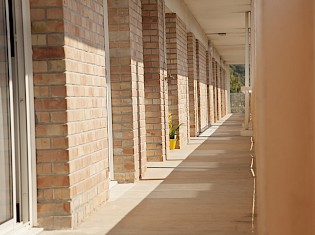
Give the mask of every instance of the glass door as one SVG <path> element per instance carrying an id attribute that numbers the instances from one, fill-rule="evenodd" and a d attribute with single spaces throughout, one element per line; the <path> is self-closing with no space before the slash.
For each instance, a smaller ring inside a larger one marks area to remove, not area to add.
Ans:
<path id="1" fill-rule="evenodd" d="M 13 164 L 12 160 L 13 158 L 12 154 L 11 133 L 12 133 L 11 126 L 11 122 L 12 118 L 11 113 L 12 110 L 10 104 L 11 103 L 10 96 L 10 86 L 13 84 L 10 84 L 10 69 L 9 56 L 10 48 L 9 44 L 7 26 L 7 7 L 4 1 L 0 1 L 0 225 L 14 218 L 13 182 L 13 170 L 12 166 Z"/>

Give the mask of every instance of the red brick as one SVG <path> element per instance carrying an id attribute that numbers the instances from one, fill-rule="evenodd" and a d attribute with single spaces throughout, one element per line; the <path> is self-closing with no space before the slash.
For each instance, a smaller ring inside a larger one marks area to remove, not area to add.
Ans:
<path id="1" fill-rule="evenodd" d="M 39 20 L 45 20 L 46 18 L 46 13 L 45 9 L 31 9 L 31 19 L 32 21 Z"/>
<path id="2" fill-rule="evenodd" d="M 69 152 L 66 150 L 55 150 L 49 149 L 51 150 L 38 150 L 37 153 L 37 161 L 38 163 L 49 162 L 53 162 L 51 163 L 57 162 L 61 163 L 66 162 L 69 160 Z"/>
<path id="3" fill-rule="evenodd" d="M 49 176 L 38 176 L 37 179 L 37 186 L 40 188 L 46 188 L 61 187 L 65 187 L 69 186 L 69 177 L 67 176 L 62 176 L 53 175 Z"/>
<path id="4" fill-rule="evenodd" d="M 65 37 L 63 33 L 60 33 L 56 34 L 48 34 L 47 37 L 47 44 L 50 46 L 63 46 L 65 42 L 64 37 Z"/>
<path id="5" fill-rule="evenodd" d="M 47 19 L 59 19 L 63 18 L 63 8 L 48 8 L 47 11 Z"/>
<path id="6" fill-rule="evenodd" d="M 65 112 L 51 112 L 50 115 L 52 124 L 53 123 L 66 123 L 67 121 L 67 113 Z"/>
<path id="7" fill-rule="evenodd" d="M 60 174 L 65 174 L 69 173 L 69 164 L 67 163 L 54 163 L 52 166 L 52 173 L 57 175 Z"/>
<path id="8" fill-rule="evenodd" d="M 56 59 L 61 59 L 65 57 L 64 49 L 61 47 L 44 47 L 40 48 L 34 48 L 33 51 L 33 60 L 39 60 Z"/>
<path id="9" fill-rule="evenodd" d="M 65 136 L 67 133 L 67 126 L 63 125 L 37 125 L 36 128 L 36 136 L 38 137 L 42 137 L 59 136 Z"/>
<path id="10" fill-rule="evenodd" d="M 36 138 L 36 148 L 39 149 L 49 149 L 51 146 L 50 138 Z"/>
<path id="11" fill-rule="evenodd" d="M 68 146 L 68 139 L 64 137 L 53 137 L 55 138 L 51 138 L 51 147 L 55 149 L 66 149 Z"/>
<path id="12" fill-rule="evenodd" d="M 35 8 L 36 7 L 48 7 L 55 6 L 53 7 L 61 6 L 63 5 L 63 1 L 61 0 L 44 0 L 46 1 L 40 0 L 30 0 L 30 3 L 31 7 Z"/>
<path id="13" fill-rule="evenodd" d="M 67 91 L 66 86 L 53 86 L 50 88 L 51 94 L 51 96 L 54 97 L 66 97 L 67 95 Z"/>
<path id="14" fill-rule="evenodd" d="M 66 108 L 66 100 L 63 98 L 52 98 L 48 99 L 36 99 L 35 102 L 35 109 L 38 111 L 43 110 L 65 110 Z"/>
<path id="15" fill-rule="evenodd" d="M 37 175 L 50 175 L 52 172 L 52 165 L 50 163 L 47 163 L 43 164 L 37 164 L 36 171 Z"/>
<path id="16" fill-rule="evenodd" d="M 64 73 L 51 73 L 45 74 L 47 73 L 42 73 L 40 74 L 35 74 L 34 77 L 34 82 L 35 86 L 38 85 L 64 85 L 66 82 L 66 74 Z M 35 63 L 37 62 L 32 62 Z"/>
<path id="17" fill-rule="evenodd" d="M 68 202 L 64 202 L 66 203 L 48 203 L 38 204 L 38 212 L 39 216 L 46 216 L 53 215 L 57 213 L 61 215 L 68 215 L 70 212 L 70 203 Z"/>
<path id="18" fill-rule="evenodd" d="M 50 116 L 49 112 L 36 112 L 36 119 L 38 123 L 49 123 L 50 121 Z"/>
<path id="19" fill-rule="evenodd" d="M 36 21 L 32 22 L 32 33 L 46 33 L 63 32 L 64 30 L 64 25 L 63 21 Z"/>

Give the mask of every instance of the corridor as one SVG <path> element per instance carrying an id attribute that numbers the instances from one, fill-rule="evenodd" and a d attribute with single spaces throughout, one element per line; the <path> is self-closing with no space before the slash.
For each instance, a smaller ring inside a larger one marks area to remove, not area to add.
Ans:
<path id="1" fill-rule="evenodd" d="M 252 218 L 253 178 L 250 168 L 251 163 L 250 146 L 250 137 L 240 137 L 242 115 L 233 115 L 220 125 L 212 135 L 211 128 L 201 135 L 201 137 L 193 138 L 188 146 L 182 150 L 173 151 L 169 160 L 163 163 L 155 163 L 151 165 L 145 179 L 135 184 L 118 185 L 113 188 L 114 194 L 107 204 L 73 231 L 42 232 L 43 235 L 58 234 L 104 234 L 117 235 L 138 234 L 143 235 L 160 234 L 190 234 L 231 235 L 252 234 Z M 181 161 L 184 157 L 184 152 L 192 151 L 185 160 Z M 163 181 L 163 175 L 168 175 Z"/>

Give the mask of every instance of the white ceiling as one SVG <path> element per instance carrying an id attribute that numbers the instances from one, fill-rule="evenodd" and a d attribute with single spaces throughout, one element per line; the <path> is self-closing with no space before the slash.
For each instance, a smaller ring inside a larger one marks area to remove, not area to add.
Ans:
<path id="1" fill-rule="evenodd" d="M 183 0 L 195 18 L 199 23 L 224 61 L 229 64 L 243 64 L 245 59 L 245 12 L 251 11 L 251 0 Z M 219 33 L 224 33 L 227 35 L 223 36 L 219 35 Z"/>

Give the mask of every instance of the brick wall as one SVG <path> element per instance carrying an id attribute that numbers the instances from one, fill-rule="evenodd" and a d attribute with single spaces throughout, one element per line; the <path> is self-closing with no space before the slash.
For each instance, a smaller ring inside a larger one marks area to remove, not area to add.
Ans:
<path id="1" fill-rule="evenodd" d="M 225 93 L 226 89 L 225 72 L 225 70 L 223 66 L 221 66 L 221 98 L 222 106 L 221 104 L 222 110 L 221 112 L 223 117 L 224 116 L 226 115 L 226 98 Z"/>
<path id="2" fill-rule="evenodd" d="M 166 27 L 167 49 L 167 60 L 168 74 L 173 77 L 168 80 L 169 84 L 169 110 L 173 115 L 173 121 L 175 125 L 182 124 L 179 130 L 179 139 L 177 142 L 177 147 L 183 146 L 187 144 L 189 140 L 189 102 L 188 76 L 187 59 L 187 34 L 185 25 L 183 21 L 174 13 L 166 13 Z"/>
<path id="3" fill-rule="evenodd" d="M 143 44 L 142 23 L 141 0 L 130 0 L 130 8 L 129 12 L 130 16 L 130 24 L 131 54 L 131 68 L 133 84 L 132 90 L 137 90 L 138 94 L 133 98 L 137 97 L 137 100 L 135 108 L 135 113 L 138 115 L 134 127 L 139 132 L 135 141 L 135 150 L 138 150 L 136 154 L 137 163 L 139 171 L 139 177 L 145 173 L 146 169 L 147 156 L 146 155 L 146 136 L 145 113 L 145 106 L 144 83 L 144 75 L 143 52 Z"/>
<path id="4" fill-rule="evenodd" d="M 165 31 L 164 0 L 142 0 L 143 33 L 144 68 L 145 88 L 146 120 L 146 130 L 147 134 L 146 138 L 147 142 L 147 157 L 148 161 L 162 161 L 166 159 L 168 150 L 168 95 L 166 64 Z"/>
<path id="5" fill-rule="evenodd" d="M 179 95 L 179 105 L 178 110 L 180 114 L 179 117 L 179 123 L 184 123 L 180 128 L 179 138 L 180 136 L 179 146 L 185 146 L 189 141 L 190 136 L 189 129 L 189 96 L 188 79 L 187 56 L 187 34 L 186 27 L 183 21 L 177 16 L 177 30 L 176 34 L 177 38 L 177 44 L 178 56 L 177 60 L 178 66 L 178 71 L 177 71 L 179 90 L 178 89 Z"/>
<path id="6" fill-rule="evenodd" d="M 208 126 L 208 95 L 207 84 L 206 63 L 206 50 L 205 46 L 201 44 L 199 40 L 196 40 L 196 57 L 197 65 L 198 87 L 198 107 L 199 125 L 199 129 L 201 132 L 205 130 Z"/>
<path id="7" fill-rule="evenodd" d="M 36 128 L 38 206 L 38 219 L 39 225 L 49 229 L 71 228 L 80 222 L 92 211 L 106 200 L 108 187 L 108 175 L 106 97 L 105 60 L 102 4 L 97 1 L 37 1 L 33 0 L 31 4 L 33 57 Z"/>
<path id="8" fill-rule="evenodd" d="M 221 115 L 223 118 L 224 114 L 224 92 L 225 94 L 224 89 L 224 85 L 223 74 L 223 70 L 221 64 L 220 66 L 220 75 L 219 73 L 220 79 L 220 83 L 221 99 Z"/>
<path id="9" fill-rule="evenodd" d="M 217 65 L 219 66 L 218 73 L 218 97 L 219 113 L 218 111 L 220 118 L 223 116 L 222 109 L 223 111 L 223 91 L 222 74 L 222 68 L 220 63 Z"/>
<path id="10" fill-rule="evenodd" d="M 214 85 L 215 93 L 215 104 L 216 108 L 215 106 L 216 116 L 216 120 L 219 120 L 220 119 L 219 112 L 219 90 L 218 88 L 220 84 L 219 83 L 219 77 L 218 73 L 219 69 L 219 66 L 216 60 L 215 63 L 215 71 L 214 69 L 215 75 L 215 87 Z"/>
<path id="11" fill-rule="evenodd" d="M 187 35 L 187 42 L 188 64 L 188 69 L 189 91 L 189 103 L 190 125 L 190 136 L 194 137 L 198 135 L 200 131 L 199 127 L 198 102 L 198 82 L 197 71 L 196 50 L 196 39 L 193 33 L 189 32 Z"/>
<path id="12" fill-rule="evenodd" d="M 108 197 L 108 160 L 107 117 L 106 90 L 105 63 L 103 3 L 97 0 L 87 1 L 83 0 L 64 1 L 65 56 L 67 84 L 67 113 L 68 137 L 70 177 L 70 189 L 72 201 L 72 213 L 74 217 L 74 225 L 82 222 L 85 217 L 101 204 L 105 202 Z"/>
<path id="13" fill-rule="evenodd" d="M 217 83 L 217 112 L 217 116 L 218 120 L 222 118 L 222 87 L 221 78 L 222 80 L 221 73 L 221 67 L 219 62 L 216 62 Z"/>
<path id="14" fill-rule="evenodd" d="M 208 87 L 207 85 L 208 95 L 208 118 L 209 116 L 208 123 L 209 125 L 213 125 L 214 123 L 214 106 L 213 87 L 213 71 L 212 60 L 212 56 L 210 52 L 208 51 L 207 50 L 206 56 L 207 76 L 207 81 Z"/>
<path id="15" fill-rule="evenodd" d="M 50 3 L 38 1 L 31 1 L 31 13 L 33 56 L 34 87 L 36 125 L 37 178 L 38 196 L 38 224 L 47 228 L 53 228 L 57 226 L 64 227 L 71 227 L 72 223 L 71 212 L 70 180 L 69 176 L 70 172 L 68 161 L 69 161 L 69 153 L 67 139 L 68 132 L 67 123 L 66 78 L 65 69 L 64 34 L 63 9 L 62 0 L 55 2 L 54 7 L 50 6 Z M 60 13 L 59 17 L 52 17 L 51 11 Z M 54 92 L 60 90 L 57 94 Z"/>
<path id="16" fill-rule="evenodd" d="M 217 64 L 214 58 L 212 58 L 212 62 L 213 70 L 212 72 L 213 76 L 213 95 L 214 103 L 213 101 L 214 105 L 214 122 L 217 122 L 218 118 L 218 108 L 217 91 Z"/>
<path id="17" fill-rule="evenodd" d="M 144 173 L 146 169 L 146 141 L 145 118 L 144 89 L 143 41 L 142 36 L 142 25 L 141 4 L 140 0 L 108 0 L 109 31 L 109 40 L 110 52 L 111 74 L 112 104 L 113 122 L 114 162 L 114 178 L 119 182 L 133 182 L 139 179 L 140 175 Z"/>
<path id="18" fill-rule="evenodd" d="M 218 69 L 218 96 L 219 112 L 218 112 L 220 116 L 220 119 L 223 115 L 222 111 L 223 109 L 222 105 L 223 103 L 223 91 L 222 74 L 222 68 L 220 63 L 218 63 L 219 68 Z"/>

